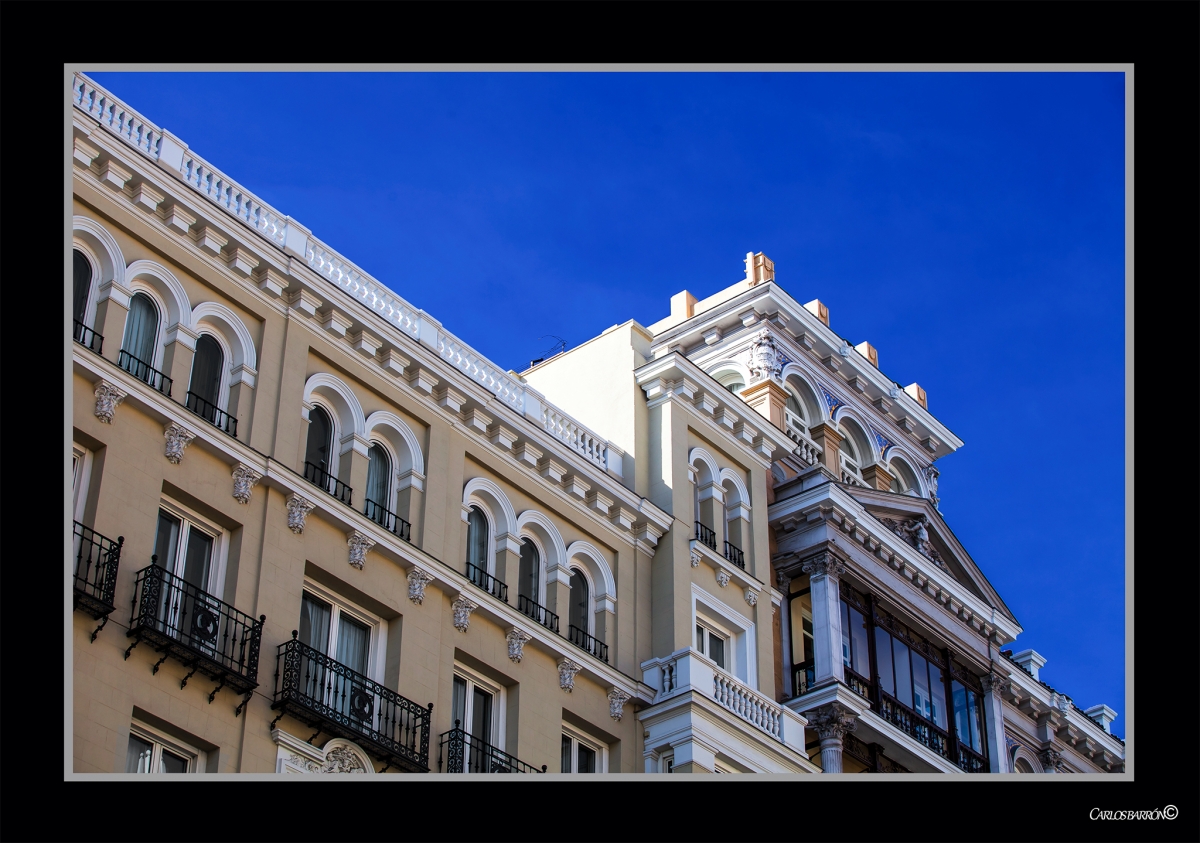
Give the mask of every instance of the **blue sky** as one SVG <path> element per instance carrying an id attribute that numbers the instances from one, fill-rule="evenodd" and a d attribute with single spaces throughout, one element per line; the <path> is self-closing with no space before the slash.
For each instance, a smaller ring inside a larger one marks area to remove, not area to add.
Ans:
<path id="1" fill-rule="evenodd" d="M 630 317 L 648 325 L 669 314 L 669 297 L 684 288 L 701 298 L 740 280 L 746 251 L 762 251 L 775 261 L 777 282 L 801 302 L 818 297 L 830 307 L 832 328 L 855 344 L 867 340 L 879 349 L 881 371 L 902 385 L 917 381 L 929 392 L 930 410 L 966 444 L 939 462 L 943 515 L 1025 628 L 1014 649 L 1034 648 L 1048 659 L 1041 678 L 1085 708 L 1103 702 L 1119 712 L 1112 731 L 1125 735 L 1125 477 L 1124 82 L 1122 74 L 1046 73 L 447 73 L 443 74 L 107 73 L 89 74 L 152 122 L 173 132 L 200 155 L 506 368 L 522 369 L 561 336 L 571 347 Z"/>

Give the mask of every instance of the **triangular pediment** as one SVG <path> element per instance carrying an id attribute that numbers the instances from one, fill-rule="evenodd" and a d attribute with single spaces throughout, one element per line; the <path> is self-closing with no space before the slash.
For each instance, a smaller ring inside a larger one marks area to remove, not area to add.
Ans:
<path id="1" fill-rule="evenodd" d="M 946 523 L 941 514 L 928 499 L 851 486 L 847 491 L 883 526 L 939 567 L 945 570 L 959 583 L 989 604 L 1004 612 L 1012 621 L 1016 620 L 997 592 Z"/>

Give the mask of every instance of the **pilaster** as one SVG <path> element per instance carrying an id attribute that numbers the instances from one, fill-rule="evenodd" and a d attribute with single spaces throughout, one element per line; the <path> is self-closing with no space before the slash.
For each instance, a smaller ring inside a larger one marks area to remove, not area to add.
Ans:
<path id="1" fill-rule="evenodd" d="M 840 478 L 839 445 L 843 438 L 837 431 L 835 425 L 827 421 L 823 421 L 809 427 L 809 434 L 813 441 L 821 450 L 819 457 L 820 464 L 826 467 L 836 477 Z"/>
<path id="2" fill-rule="evenodd" d="M 759 414 L 770 421 L 781 430 L 786 430 L 786 424 L 784 414 L 787 398 L 787 394 L 781 385 L 772 379 L 768 378 L 756 383 L 752 384 L 743 389 L 739 396 L 744 401 Z"/>

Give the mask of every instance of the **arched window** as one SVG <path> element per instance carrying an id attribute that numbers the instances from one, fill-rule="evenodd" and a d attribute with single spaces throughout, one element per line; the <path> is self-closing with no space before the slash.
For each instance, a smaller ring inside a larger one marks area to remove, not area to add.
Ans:
<path id="1" fill-rule="evenodd" d="M 579 646 L 589 649 L 588 640 L 590 629 L 588 622 L 590 613 L 588 609 L 589 594 L 588 581 L 578 569 L 572 569 L 570 580 L 570 590 L 568 620 L 571 640 Z"/>
<path id="2" fill-rule="evenodd" d="M 305 477 L 323 488 L 327 485 L 331 467 L 331 444 L 333 428 L 332 422 L 327 412 L 321 406 L 314 406 L 309 414 L 309 425 L 305 459 Z"/>
<path id="3" fill-rule="evenodd" d="M 80 323 L 84 322 L 92 278 L 91 264 L 77 248 L 73 253 L 73 268 L 74 284 L 73 307 L 74 320 Z"/>
<path id="4" fill-rule="evenodd" d="M 1028 761 L 1022 758 L 1017 758 L 1014 767 L 1014 771 L 1018 773 L 1025 773 L 1030 774 L 1035 773 L 1035 771 Z"/>
<path id="5" fill-rule="evenodd" d="M 839 431 L 844 437 L 839 446 L 839 459 L 843 473 L 851 476 L 857 480 L 862 481 L 860 455 L 852 437 L 847 429 L 839 426 Z"/>
<path id="6" fill-rule="evenodd" d="M 386 527 L 391 504 L 389 483 L 390 471 L 390 462 L 386 451 L 380 444 L 374 443 L 370 447 L 368 453 L 367 485 L 366 492 L 366 515 Z"/>
<path id="7" fill-rule="evenodd" d="M 733 394 L 737 395 L 744 389 L 746 385 L 740 373 L 733 371 L 717 374 L 716 379 L 722 386 Z"/>
<path id="8" fill-rule="evenodd" d="M 139 292 L 132 296 L 123 339 L 122 348 L 128 358 L 123 365 L 134 376 L 149 383 L 153 380 L 153 367 L 155 356 L 159 315 L 157 308 L 149 296 Z"/>
<path id="9" fill-rule="evenodd" d="M 209 334 L 201 334 L 197 340 L 186 404 L 189 409 L 213 423 L 217 423 L 217 413 L 220 401 L 220 391 L 224 362 L 223 352 L 217 341 Z"/>
<path id="10" fill-rule="evenodd" d="M 787 392 L 787 398 L 785 408 L 785 417 L 788 424 L 793 428 L 797 430 L 804 435 L 808 435 L 808 422 L 802 403 L 793 391 L 789 389 Z"/>
<path id="11" fill-rule="evenodd" d="M 477 506 L 471 506 L 468 515 L 467 562 L 469 566 L 473 566 L 484 574 L 488 573 L 488 555 L 487 551 L 488 537 L 488 522 L 482 510 Z M 471 576 L 472 572 L 468 567 L 468 575 Z"/>
<path id="12" fill-rule="evenodd" d="M 538 604 L 540 596 L 540 561 L 537 549 L 531 540 L 525 538 L 522 543 L 519 563 L 518 600 L 518 608 L 523 611 L 530 611 L 532 607 L 527 604 Z"/>

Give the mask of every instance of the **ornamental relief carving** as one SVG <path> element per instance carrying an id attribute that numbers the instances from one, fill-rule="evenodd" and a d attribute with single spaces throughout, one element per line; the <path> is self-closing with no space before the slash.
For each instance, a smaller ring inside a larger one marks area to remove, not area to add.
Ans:
<path id="1" fill-rule="evenodd" d="M 627 701 L 631 699 L 631 695 L 613 686 L 609 691 L 607 696 L 610 704 L 610 715 L 614 720 L 621 721 L 623 714 L 623 709 Z"/>
<path id="2" fill-rule="evenodd" d="M 997 673 L 988 673 L 979 678 L 982 688 L 985 693 L 990 693 L 1001 696 L 1011 690 L 1011 682 L 1008 677 Z"/>
<path id="3" fill-rule="evenodd" d="M 511 627 L 506 634 L 506 639 L 508 646 L 508 657 L 515 663 L 521 663 L 523 656 L 523 647 L 533 637 L 516 627 Z"/>
<path id="4" fill-rule="evenodd" d="M 756 606 L 758 599 L 758 593 L 754 589 L 747 587 L 745 590 L 745 601 L 752 607 Z"/>
<path id="5" fill-rule="evenodd" d="M 1038 757 L 1042 764 L 1045 772 L 1058 772 L 1062 766 L 1062 758 L 1061 753 L 1053 749 L 1047 749 L 1039 753 Z"/>
<path id="6" fill-rule="evenodd" d="M 577 673 L 582 669 L 581 665 L 567 658 L 564 658 L 558 662 L 560 686 L 566 692 L 572 692 L 574 687 L 574 679 Z"/>
<path id="7" fill-rule="evenodd" d="M 179 464 L 182 459 L 187 445 L 195 438 L 196 434 L 171 421 L 164 428 L 164 435 L 166 440 L 165 455 L 172 464 Z"/>
<path id="8" fill-rule="evenodd" d="M 824 740 L 835 738 L 840 741 L 846 734 L 855 730 L 857 723 L 857 716 L 839 703 L 834 702 L 816 709 L 808 714 L 809 726 L 816 730 L 820 739 Z"/>
<path id="9" fill-rule="evenodd" d="M 468 630 L 470 615 L 474 610 L 478 608 L 478 604 L 472 601 L 460 592 L 452 603 L 453 619 L 453 624 L 455 628 L 464 633 Z"/>
<path id="10" fill-rule="evenodd" d="M 407 580 L 409 585 L 408 594 L 409 599 L 416 605 L 422 605 L 424 600 L 426 587 L 434 578 L 423 570 L 413 567 L 407 575 Z"/>
<path id="11" fill-rule="evenodd" d="M 322 763 L 302 758 L 294 753 L 290 754 L 290 763 L 307 771 L 314 774 L 335 774 L 339 773 L 364 774 L 368 772 L 361 758 L 346 745 L 340 745 L 331 749 Z"/>
<path id="12" fill-rule="evenodd" d="M 352 531 L 348 536 L 347 542 L 349 549 L 349 564 L 357 569 L 362 570 L 365 564 L 365 556 L 367 551 L 377 543 L 358 531 Z"/>
<path id="13" fill-rule="evenodd" d="M 108 382 L 102 380 L 96 385 L 94 393 L 96 401 L 94 414 L 102 423 L 111 424 L 116 408 L 127 396 L 128 394 Z"/>
<path id="14" fill-rule="evenodd" d="M 718 568 L 715 574 L 718 585 L 723 588 L 727 586 L 730 581 L 730 574 L 726 571 Z"/>
<path id="15" fill-rule="evenodd" d="M 880 518 L 882 522 L 897 535 L 904 539 L 909 545 L 915 548 L 924 556 L 932 561 L 941 569 L 947 570 L 947 566 L 938 552 L 929 541 L 929 534 L 926 526 L 927 520 L 925 515 L 921 514 L 914 519 L 902 521 L 887 518 Z"/>
<path id="16" fill-rule="evenodd" d="M 801 570 L 813 577 L 830 576 L 837 576 L 845 573 L 846 569 L 844 563 L 832 553 L 825 551 L 814 556 L 802 562 Z"/>
<path id="17" fill-rule="evenodd" d="M 315 508 L 315 504 L 306 500 L 298 494 L 294 493 L 287 500 L 288 525 L 292 532 L 298 535 L 303 533 L 308 512 Z"/>
<path id="18" fill-rule="evenodd" d="M 234 482 L 232 496 L 241 504 L 248 504 L 251 498 L 251 488 L 260 481 L 263 475 L 246 465 L 238 462 L 233 471 L 232 475 Z"/>
<path id="19" fill-rule="evenodd" d="M 757 382 L 769 377 L 776 380 L 780 379 L 782 368 L 788 362 L 778 347 L 774 339 L 768 330 L 764 328 L 756 335 L 754 344 L 751 349 L 748 367 L 750 371 L 752 381 Z"/>

